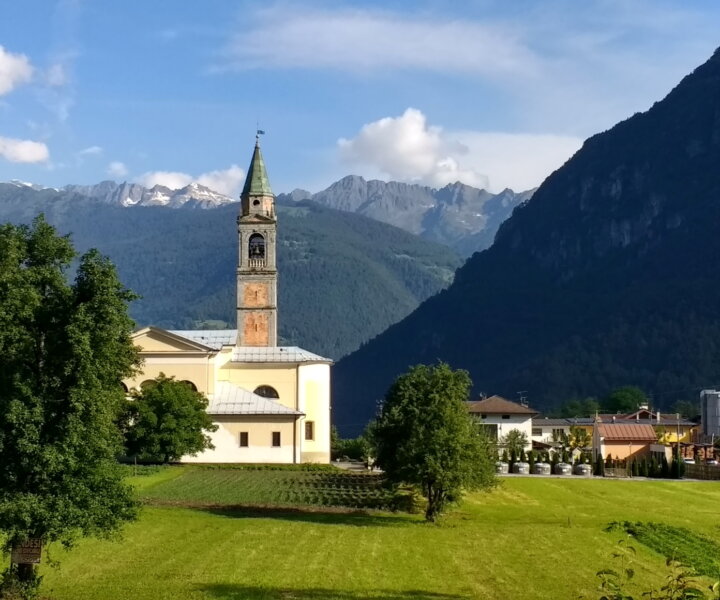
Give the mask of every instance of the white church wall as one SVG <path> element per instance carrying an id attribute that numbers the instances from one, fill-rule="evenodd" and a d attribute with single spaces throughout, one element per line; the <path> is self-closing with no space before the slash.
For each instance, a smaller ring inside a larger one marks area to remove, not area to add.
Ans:
<path id="1" fill-rule="evenodd" d="M 297 442 L 294 429 L 294 417 L 264 416 L 217 415 L 212 418 L 219 429 L 209 435 L 215 449 L 206 451 L 195 456 L 184 456 L 180 462 L 192 463 L 293 463 L 294 446 Z M 240 447 L 240 432 L 248 432 L 248 447 Z M 279 432 L 281 445 L 277 447 L 272 446 L 273 432 Z"/>

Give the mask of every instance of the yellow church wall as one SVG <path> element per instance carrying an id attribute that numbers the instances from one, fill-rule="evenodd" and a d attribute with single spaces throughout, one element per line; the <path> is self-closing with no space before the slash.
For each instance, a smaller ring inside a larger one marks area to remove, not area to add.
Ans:
<path id="1" fill-rule="evenodd" d="M 294 423 L 295 417 L 275 415 L 213 415 L 213 422 L 218 425 L 218 430 L 209 434 L 215 449 L 206 451 L 197 456 L 184 456 L 180 462 L 193 463 L 290 463 L 297 462 L 293 452 L 299 441 L 294 436 Z M 272 447 L 272 432 L 280 432 L 282 446 Z M 240 432 L 248 432 L 248 447 L 240 447 Z"/>
<path id="2" fill-rule="evenodd" d="M 124 380 L 125 385 L 130 389 L 139 387 L 142 382 L 156 378 L 162 373 L 169 377 L 174 376 L 177 381 L 187 380 L 192 382 L 201 393 L 209 394 L 211 375 L 208 357 L 166 356 L 162 356 L 143 354 L 143 362 L 140 373 L 133 378 Z"/>
<path id="3" fill-rule="evenodd" d="M 307 365 L 300 365 L 298 369 L 298 410 L 306 414 L 298 423 L 298 432 L 302 440 L 302 447 L 301 458 L 302 462 L 321 462 L 326 463 L 330 461 L 330 364 L 311 364 Z M 312 420 L 314 433 L 312 440 L 305 439 L 305 424 L 305 423 Z"/>
<path id="4" fill-rule="evenodd" d="M 280 364 L 232 363 L 227 360 L 216 365 L 216 380 L 229 382 L 251 391 L 262 385 L 272 386 L 278 393 L 279 397 L 278 402 L 291 409 L 296 409 L 297 383 L 297 365 L 292 364 L 288 366 Z"/>

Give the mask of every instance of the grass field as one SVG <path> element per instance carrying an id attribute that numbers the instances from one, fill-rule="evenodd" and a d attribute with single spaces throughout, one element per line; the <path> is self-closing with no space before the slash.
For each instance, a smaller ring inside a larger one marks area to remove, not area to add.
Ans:
<path id="1" fill-rule="evenodd" d="M 312 512 L 223 510 L 218 508 L 144 507 L 140 520 L 126 527 L 123 539 L 117 541 L 85 540 L 68 553 L 57 547 L 50 554 L 62 563 L 58 569 L 44 567 L 44 592 L 56 600 L 150 599 L 184 599 L 353 600 L 363 598 L 445 600 L 467 598 L 500 599 L 574 599 L 583 594 L 597 598 L 595 572 L 610 563 L 609 554 L 621 534 L 602 531 L 610 521 L 654 521 L 685 527 L 719 542 L 720 485 L 711 482 L 509 478 L 494 492 L 473 494 L 438 525 L 425 524 L 420 516 L 397 513 L 347 514 Z M 180 494 L 183 473 L 171 469 L 135 479 L 140 495 L 157 498 Z M 637 542 L 636 577 L 640 584 L 658 583 L 665 572 L 663 557 Z M 227 499 L 235 501 L 246 492 L 228 492 Z"/>

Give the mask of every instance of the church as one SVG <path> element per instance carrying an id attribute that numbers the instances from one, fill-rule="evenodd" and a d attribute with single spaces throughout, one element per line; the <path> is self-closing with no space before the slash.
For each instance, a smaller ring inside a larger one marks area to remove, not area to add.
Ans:
<path id="1" fill-rule="evenodd" d="M 277 222 L 275 204 L 259 143 L 257 139 L 241 196 L 240 213 L 237 219 L 239 249 L 237 273 L 237 330 L 165 330 L 153 327 L 146 327 L 134 333 L 133 338 L 143 360 L 142 373 L 123 382 L 127 389 L 147 387 L 161 372 L 183 382 L 206 395 L 209 401 L 207 410 L 218 428 L 211 436 L 214 449 L 182 458 L 182 462 L 215 463 L 275 463 L 330 462 L 330 360 L 298 347 L 277 345 Z"/>

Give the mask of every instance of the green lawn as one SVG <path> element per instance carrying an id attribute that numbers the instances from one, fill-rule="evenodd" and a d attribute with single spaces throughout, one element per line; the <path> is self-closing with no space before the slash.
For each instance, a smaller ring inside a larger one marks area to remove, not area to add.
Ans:
<path id="1" fill-rule="evenodd" d="M 85 540 L 69 553 L 55 548 L 51 557 L 61 561 L 59 569 L 45 568 L 44 592 L 56 600 L 150 599 L 253 599 L 346 600 L 363 598 L 445 600 L 461 598 L 514 599 L 575 599 L 581 594 L 592 594 L 596 586 L 595 571 L 609 564 L 609 553 L 621 534 L 602 531 L 609 521 L 632 520 L 657 521 L 684 526 L 719 541 L 720 484 L 709 482 L 511 478 L 504 480 L 499 490 L 472 495 L 438 525 L 425 524 L 419 516 L 387 513 L 367 515 L 282 512 L 226 511 L 215 508 L 144 507 L 140 520 L 128 526 L 121 541 Z M 184 472 L 172 469 L 136 479 L 141 495 L 158 497 L 178 487 Z M 663 557 L 637 543 L 636 567 L 639 583 L 656 582 L 665 574 Z"/>

